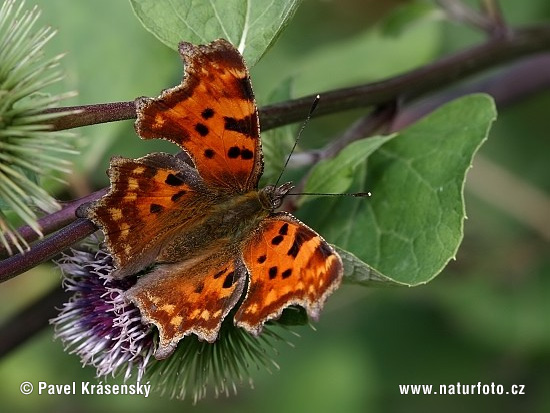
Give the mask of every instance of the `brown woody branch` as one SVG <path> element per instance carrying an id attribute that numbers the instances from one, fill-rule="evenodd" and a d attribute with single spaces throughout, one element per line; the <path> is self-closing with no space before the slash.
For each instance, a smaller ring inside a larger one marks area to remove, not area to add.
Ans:
<path id="1" fill-rule="evenodd" d="M 313 115 L 315 117 L 394 101 L 400 97 L 406 101 L 410 101 L 489 68 L 494 68 L 500 65 L 523 57 L 550 50 L 550 25 L 538 26 L 508 31 L 505 37 L 492 38 L 483 44 L 448 56 L 430 64 L 396 77 L 373 83 L 330 91 L 322 92 L 322 99 Z M 80 113 L 73 113 L 57 118 L 53 124 L 55 130 L 72 128 L 100 123 L 131 119 L 136 117 L 133 101 L 94 105 L 89 105 L 52 109 L 57 112 L 78 110 Z M 260 110 L 261 128 L 266 130 L 304 120 L 316 95 L 310 95 L 304 97 L 266 106 Z"/>

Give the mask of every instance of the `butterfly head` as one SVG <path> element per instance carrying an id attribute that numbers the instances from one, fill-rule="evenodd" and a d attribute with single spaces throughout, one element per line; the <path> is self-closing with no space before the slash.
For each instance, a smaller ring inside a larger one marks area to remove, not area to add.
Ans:
<path id="1" fill-rule="evenodd" d="M 272 211 L 280 207 L 285 196 L 290 190 L 294 188 L 293 184 L 290 181 L 279 186 L 272 185 L 268 185 L 260 191 L 260 200 L 264 208 L 268 210 Z"/>

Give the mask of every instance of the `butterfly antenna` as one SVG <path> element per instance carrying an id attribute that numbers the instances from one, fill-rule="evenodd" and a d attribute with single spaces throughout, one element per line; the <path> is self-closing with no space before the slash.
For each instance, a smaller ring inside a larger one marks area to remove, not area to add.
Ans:
<path id="1" fill-rule="evenodd" d="M 369 192 L 365 192 L 347 193 L 322 193 L 304 192 L 300 192 L 298 193 L 288 193 L 287 196 L 300 196 L 304 195 L 313 196 L 321 196 L 352 197 L 371 197 L 373 193 Z"/>
<path id="2" fill-rule="evenodd" d="M 275 184 L 276 188 L 289 162 L 292 155 L 295 150 L 303 132 L 317 106 L 320 99 L 320 95 L 316 95 L 316 96 L 310 108 L 309 112 L 298 133 L 297 137 L 291 150 L 289 154 L 277 180 Z"/>

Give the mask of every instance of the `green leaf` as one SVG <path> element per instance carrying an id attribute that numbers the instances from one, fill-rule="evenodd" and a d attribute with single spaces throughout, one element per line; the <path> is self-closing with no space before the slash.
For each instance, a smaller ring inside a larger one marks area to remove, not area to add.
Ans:
<path id="1" fill-rule="evenodd" d="M 412 286 L 428 282 L 438 274 L 455 255 L 462 239 L 465 214 L 463 192 L 466 173 L 471 164 L 473 156 L 486 139 L 491 124 L 497 117 L 492 99 L 485 95 L 471 95 L 445 105 L 385 143 L 364 162 L 358 164 L 354 171 L 354 179 L 349 189 L 353 193 L 371 191 L 372 197 L 365 199 L 337 197 L 311 201 L 298 211 L 306 222 L 321 233 L 327 240 L 352 253 L 363 262 L 368 263 L 367 267 L 391 281 Z"/>
<path id="2" fill-rule="evenodd" d="M 132 6 L 136 15 L 146 29 L 171 48 L 176 49 L 179 42 L 183 40 L 195 43 L 207 43 L 220 37 L 228 40 L 239 49 L 250 66 L 254 65 L 274 41 L 292 17 L 300 2 L 299 0 L 283 0 L 279 1 L 265 0 L 212 0 L 207 2 L 200 0 L 176 1 L 162 0 L 130 0 Z"/>
<path id="3" fill-rule="evenodd" d="M 348 145 L 333 158 L 318 162 L 312 170 L 305 187 L 305 192 L 309 192 L 316 193 L 320 192 L 329 193 L 343 193 L 348 190 L 352 183 L 358 165 L 362 163 L 375 151 L 381 146 L 396 135 L 388 136 L 377 136 L 359 140 Z"/>
<path id="4" fill-rule="evenodd" d="M 358 258 L 353 254 L 336 246 L 333 246 L 340 256 L 342 260 L 344 268 L 344 279 L 346 283 L 363 285 L 366 286 L 387 286 L 400 284 L 379 273 Z"/>

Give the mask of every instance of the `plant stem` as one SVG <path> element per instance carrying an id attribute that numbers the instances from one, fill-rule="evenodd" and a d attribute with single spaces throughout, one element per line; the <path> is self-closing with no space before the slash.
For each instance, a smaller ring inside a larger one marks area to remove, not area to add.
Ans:
<path id="1" fill-rule="evenodd" d="M 357 108 L 386 103 L 401 97 L 408 102 L 442 87 L 452 84 L 473 74 L 525 56 L 550 50 L 550 25 L 542 25 L 510 31 L 505 37 L 491 38 L 485 43 L 443 58 L 435 62 L 404 74 L 382 81 L 321 93 L 322 99 L 313 115 L 315 117 Z M 66 129 L 99 123 L 130 119 L 136 117 L 134 102 L 130 101 L 96 105 L 88 105 L 50 110 L 56 112 L 79 110 L 79 113 L 72 113 L 55 119 L 52 125 L 55 130 Z M 316 95 L 310 95 L 296 99 L 267 106 L 260 110 L 261 128 L 266 130 L 304 120 Z"/>
<path id="2" fill-rule="evenodd" d="M 43 262 L 50 260 L 62 251 L 91 234 L 97 230 L 96 226 L 90 221 L 86 219 L 79 218 L 56 233 L 45 239 L 36 243 L 28 252 L 11 256 L 0 263 L 0 283 L 8 280 L 30 269 Z"/>
<path id="3" fill-rule="evenodd" d="M 423 67 L 389 79 L 369 84 L 320 93 L 322 98 L 313 116 L 320 116 L 351 109 L 359 108 L 397 100 L 406 103 L 434 91 L 453 84 L 473 74 L 525 56 L 550 50 L 550 25 L 519 29 L 503 38 L 491 38 L 484 44 L 450 55 Z M 263 129 L 269 129 L 302 120 L 307 114 L 314 94 L 297 99 L 265 107 L 260 113 Z"/>
<path id="4" fill-rule="evenodd" d="M 128 102 L 119 102 L 100 104 L 86 105 L 67 107 L 54 108 L 46 110 L 45 113 L 71 112 L 69 114 L 57 117 L 50 121 L 53 130 L 59 130 L 75 128 L 83 126 L 123 120 L 135 118 L 136 114 L 134 101 Z"/>
<path id="5" fill-rule="evenodd" d="M 449 18 L 458 22 L 464 23 L 481 30 L 491 35 L 493 31 L 493 23 L 489 17 L 478 12 L 460 0 L 436 0 L 440 7 L 445 10 Z"/>
<path id="6" fill-rule="evenodd" d="M 493 30 L 493 35 L 497 36 L 505 33 L 507 29 L 506 25 L 500 6 L 499 2 L 496 0 L 482 0 L 481 4 L 488 19 L 492 22 Z"/>

